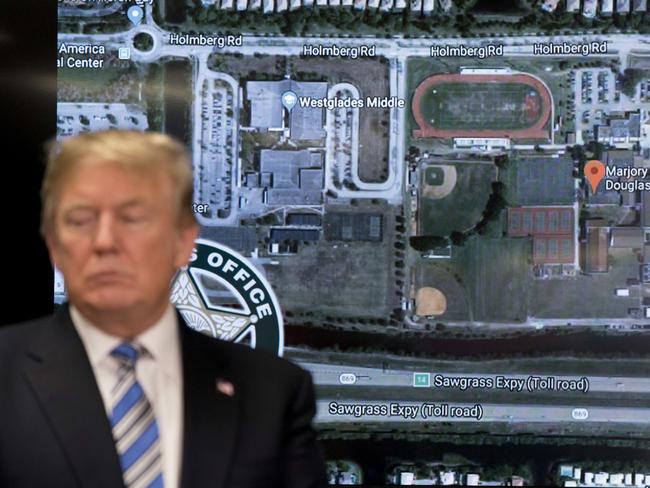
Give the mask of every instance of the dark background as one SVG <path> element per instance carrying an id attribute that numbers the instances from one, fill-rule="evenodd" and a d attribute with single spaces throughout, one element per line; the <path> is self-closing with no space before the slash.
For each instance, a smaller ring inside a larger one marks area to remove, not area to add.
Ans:
<path id="1" fill-rule="evenodd" d="M 2 171 L 0 179 L 0 235 L 2 260 L 0 264 L 0 325 L 21 321 L 49 313 L 52 309 L 53 295 L 53 276 L 45 245 L 38 232 L 40 213 L 39 188 L 43 172 L 44 142 L 56 135 L 56 96 L 57 2 L 53 0 L 3 0 L 0 21 L 0 148 Z"/>

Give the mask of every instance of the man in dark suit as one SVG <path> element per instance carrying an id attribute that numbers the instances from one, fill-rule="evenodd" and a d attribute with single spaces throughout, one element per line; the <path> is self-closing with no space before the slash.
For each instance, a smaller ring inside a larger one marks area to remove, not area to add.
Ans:
<path id="1" fill-rule="evenodd" d="M 287 361 L 247 347 L 216 340 L 189 329 L 169 301 L 169 283 L 177 270 L 188 262 L 198 231 L 192 212 L 192 178 L 188 156 L 180 144 L 161 134 L 110 131 L 71 138 L 52 151 L 44 180 L 42 229 L 52 260 L 64 274 L 69 301 L 52 316 L 0 330 L 0 487 L 130 487 L 313 488 L 326 486 L 324 466 L 311 423 L 316 409 L 310 375 Z"/>

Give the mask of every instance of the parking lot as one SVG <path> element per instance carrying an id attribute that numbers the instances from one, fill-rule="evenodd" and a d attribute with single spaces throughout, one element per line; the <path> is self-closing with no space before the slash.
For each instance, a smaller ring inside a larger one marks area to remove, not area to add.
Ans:
<path id="1" fill-rule="evenodd" d="M 358 143 L 358 128 L 359 108 L 336 108 L 327 113 L 327 120 L 328 146 L 331 151 L 331 155 L 329 168 L 332 173 L 331 177 L 333 183 L 336 188 L 340 189 L 344 186 L 349 186 L 352 182 L 353 177 L 352 170 L 353 145 Z M 355 98 L 349 89 L 344 88 L 345 85 L 341 85 L 340 89 L 332 88 L 330 91 L 330 96 L 336 96 L 342 98 Z M 352 134 L 356 124 L 357 130 L 357 134 Z M 357 123 L 354 124 L 353 118 L 357 118 Z"/>
<path id="2" fill-rule="evenodd" d="M 576 131 L 576 143 L 580 144 L 594 138 L 594 126 L 606 123 L 607 117 L 614 112 L 631 112 L 650 108 L 650 79 L 643 81 L 637 89 L 636 95 L 631 98 L 622 93 L 617 78 L 617 74 L 608 68 L 591 68 L 572 71 L 569 77 L 572 90 L 568 98 L 567 106 L 569 117 L 574 118 Z"/>
<path id="3" fill-rule="evenodd" d="M 106 104 L 102 103 L 70 103 L 60 102 L 57 106 L 57 137 L 68 137 L 87 132 L 93 132 L 111 129 L 138 130 L 144 130 L 148 129 L 147 117 L 142 107 L 117 103 Z"/>
<path id="4" fill-rule="evenodd" d="M 231 186 L 233 159 L 232 149 L 233 127 L 233 96 L 229 86 L 219 80 L 205 79 L 201 93 L 203 101 L 201 109 L 201 160 L 195 171 L 195 176 L 198 180 L 197 189 L 197 200 L 209 204 L 212 213 L 211 217 L 228 217 L 232 204 L 232 190 Z"/>

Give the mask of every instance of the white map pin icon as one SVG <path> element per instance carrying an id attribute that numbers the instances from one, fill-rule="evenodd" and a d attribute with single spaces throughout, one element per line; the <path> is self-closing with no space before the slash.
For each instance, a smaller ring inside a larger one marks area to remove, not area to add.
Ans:
<path id="1" fill-rule="evenodd" d="M 298 100 L 298 98 L 295 92 L 289 90 L 283 93 L 281 99 L 282 105 L 290 112 L 292 109 L 296 104 Z"/>
<path id="2" fill-rule="evenodd" d="M 143 18 L 144 14 L 144 12 L 142 8 L 138 6 L 131 6 L 127 11 L 127 16 L 131 22 L 135 25 L 139 25 L 141 22 Z"/>

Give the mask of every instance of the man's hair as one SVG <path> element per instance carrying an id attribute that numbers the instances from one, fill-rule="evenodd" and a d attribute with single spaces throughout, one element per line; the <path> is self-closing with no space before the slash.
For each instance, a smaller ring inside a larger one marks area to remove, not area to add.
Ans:
<path id="1" fill-rule="evenodd" d="M 160 133 L 116 130 L 108 130 L 80 135 L 49 143 L 45 173 L 41 188 L 42 210 L 40 232 L 44 237 L 52 232 L 62 186 L 77 168 L 83 165 L 109 163 L 128 170 L 146 174 L 162 171 L 170 177 L 175 197 L 178 224 L 182 227 L 196 223 L 192 209 L 193 193 L 193 181 L 190 157 L 186 149 L 181 143 L 169 136 Z"/>

